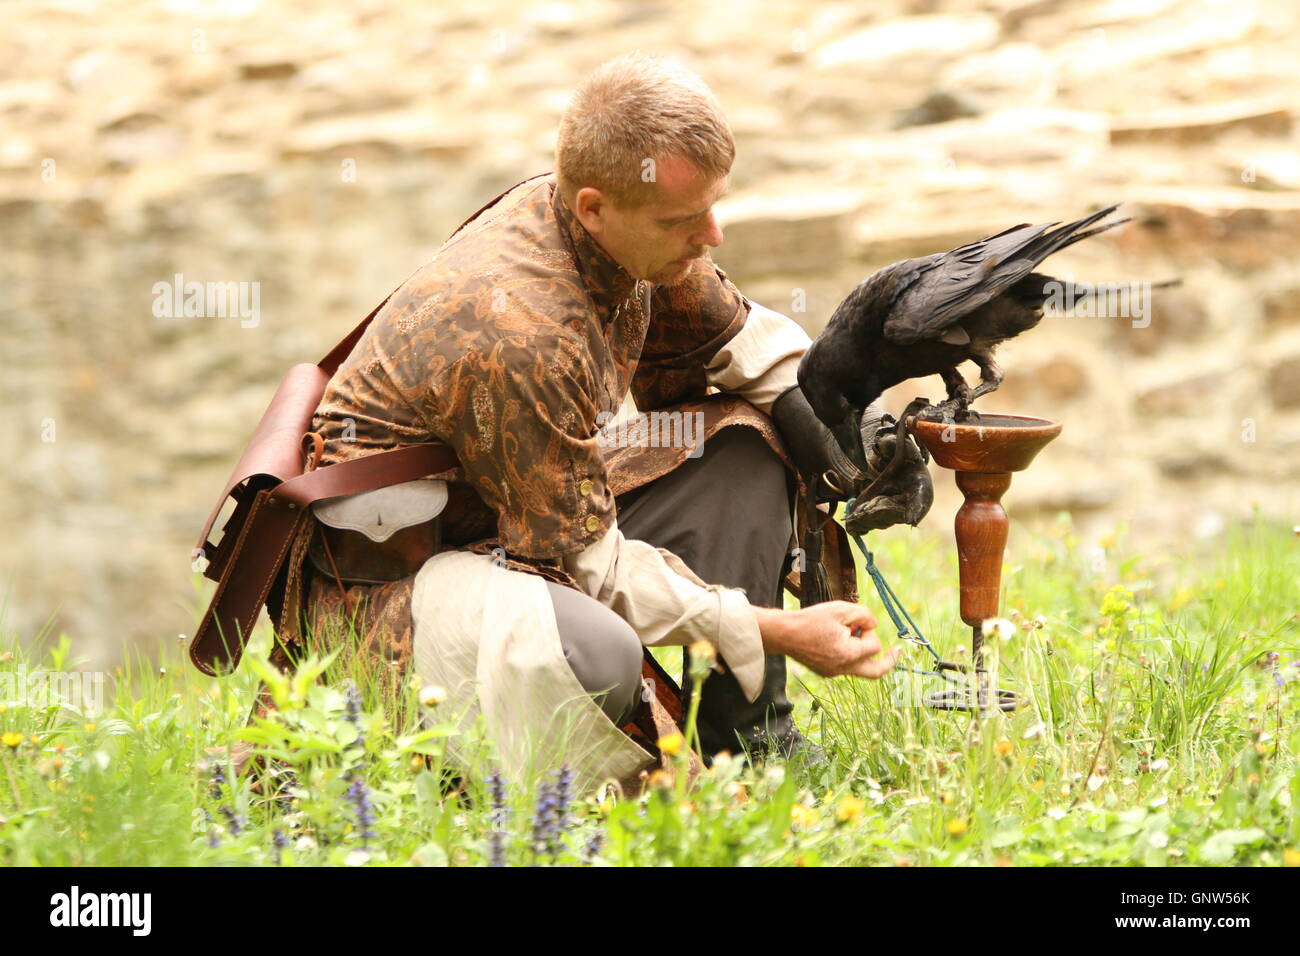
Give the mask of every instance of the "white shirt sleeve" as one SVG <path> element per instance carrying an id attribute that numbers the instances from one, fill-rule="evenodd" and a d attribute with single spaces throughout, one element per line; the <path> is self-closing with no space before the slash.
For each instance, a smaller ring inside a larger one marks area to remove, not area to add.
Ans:
<path id="1" fill-rule="evenodd" d="M 630 624 L 645 646 L 686 645 L 702 639 L 712 644 L 751 702 L 756 699 L 763 685 L 766 660 L 756 615 L 743 590 L 706 584 L 675 555 L 641 540 L 627 539 L 615 522 L 603 536 L 581 551 L 562 556 L 563 566 L 584 592 L 613 610 Z"/>
<path id="2" fill-rule="evenodd" d="M 777 396 L 797 383 L 796 373 L 800 359 L 811 343 L 810 337 L 793 319 L 746 299 L 749 305 L 749 312 L 743 328 L 720 349 L 706 367 L 706 378 L 709 384 L 725 392 L 738 395 L 769 415 Z"/>

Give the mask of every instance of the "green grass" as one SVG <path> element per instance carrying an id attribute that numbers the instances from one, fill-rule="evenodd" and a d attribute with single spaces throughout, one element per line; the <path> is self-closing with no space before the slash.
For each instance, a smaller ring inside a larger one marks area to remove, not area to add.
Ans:
<path id="1" fill-rule="evenodd" d="M 1130 551 L 1119 528 L 1101 566 L 1082 552 L 1066 517 L 1040 531 L 1014 527 L 1004 580 L 1004 608 L 1019 628 L 991 649 L 999 683 L 1019 690 L 1026 703 L 1017 713 L 977 717 L 916 706 L 937 681 L 898 674 L 879 682 L 822 679 L 793 667 L 792 689 L 799 726 L 832 754 L 827 768 L 720 761 L 689 794 L 678 781 L 658 780 L 642 799 L 559 794 L 560 812 L 538 821 L 538 801 L 555 806 L 557 781 L 505 781 L 495 802 L 485 778 L 490 756 L 456 789 L 440 765 L 447 733 L 409 680 L 393 680 L 334 636 L 340 651 L 288 680 L 266 670 L 255 645 L 236 675 L 217 680 L 199 675 L 176 646 L 163 662 L 135 660 L 105 680 L 103 713 L 93 716 L 24 696 L 17 684 L 35 669 L 72 671 L 66 638 L 36 656 L 10 640 L 0 671 L 0 865 L 317 864 L 477 865 L 498 856 L 511 864 L 1241 865 L 1300 865 L 1300 731 L 1295 722 L 1300 681 L 1300 543 L 1290 530 L 1258 522 L 1234 529 L 1210 551 L 1153 557 Z M 970 633 L 956 618 L 956 562 L 950 540 L 902 530 L 873 539 L 879 565 L 943 656 L 960 661 Z M 236 778 L 222 752 L 241 741 L 267 757 L 267 768 Z M 277 707 L 270 720 L 246 726 L 260 673 L 271 678 Z M 866 595 L 888 645 L 893 632 L 873 592 Z M 904 662 L 927 667 L 926 652 L 913 646 Z"/>

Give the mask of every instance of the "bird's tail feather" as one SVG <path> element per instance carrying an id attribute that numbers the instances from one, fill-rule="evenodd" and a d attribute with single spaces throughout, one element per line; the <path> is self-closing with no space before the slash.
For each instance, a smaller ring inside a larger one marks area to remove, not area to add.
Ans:
<path id="1" fill-rule="evenodd" d="M 1013 257 L 1019 259 L 1029 259 L 1036 265 L 1058 251 L 1074 243 L 1129 221 L 1127 218 L 1092 229 L 1087 228 L 1115 211 L 1119 204 L 1115 203 L 1091 214 L 1047 232 L 1029 243 Z"/>

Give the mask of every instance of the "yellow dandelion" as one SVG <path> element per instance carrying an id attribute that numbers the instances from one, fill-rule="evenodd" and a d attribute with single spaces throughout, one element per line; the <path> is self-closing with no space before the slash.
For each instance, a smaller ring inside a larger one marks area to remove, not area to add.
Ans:
<path id="1" fill-rule="evenodd" d="M 994 746 L 995 752 L 998 756 L 1005 757 L 1013 753 L 1014 749 L 1014 744 L 1008 739 L 1004 738 L 997 741 Z"/>
<path id="2" fill-rule="evenodd" d="M 679 732 L 672 732 L 658 739 L 657 744 L 660 751 L 671 756 L 675 756 L 680 753 L 684 744 L 684 736 Z"/>
<path id="3" fill-rule="evenodd" d="M 855 796 L 849 795 L 842 798 L 836 806 L 835 815 L 838 822 L 843 823 L 853 823 L 861 816 L 866 807 L 865 801 Z"/>
<path id="4" fill-rule="evenodd" d="M 1284 865 L 1288 867 L 1300 867 L 1300 850 L 1291 848 L 1284 849 L 1283 858 Z"/>
<path id="5" fill-rule="evenodd" d="M 955 818 L 948 821 L 945 828 L 948 834 L 954 837 L 959 837 L 966 833 L 968 826 L 967 822 L 961 818 Z"/>
<path id="6" fill-rule="evenodd" d="M 7 732 L 0 738 L 0 742 L 5 746 L 12 748 L 16 748 L 22 743 L 23 737 L 22 733 L 12 732 Z"/>
<path id="7" fill-rule="evenodd" d="M 818 815 L 815 810 L 802 804 L 794 804 L 791 809 L 791 822 L 793 827 L 800 829 L 809 829 L 817 823 L 818 819 Z"/>
<path id="8" fill-rule="evenodd" d="M 89 722 L 84 725 L 84 731 L 88 733 L 94 732 L 96 728 L 96 724 L 92 722 Z"/>

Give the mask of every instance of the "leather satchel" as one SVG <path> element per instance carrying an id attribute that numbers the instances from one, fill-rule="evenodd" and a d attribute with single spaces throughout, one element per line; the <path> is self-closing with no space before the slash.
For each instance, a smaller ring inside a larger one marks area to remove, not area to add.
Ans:
<path id="1" fill-rule="evenodd" d="M 319 363 L 295 365 L 284 377 L 203 528 L 194 556 L 208 559 L 203 574 L 218 585 L 191 644 L 189 657 L 198 669 L 213 676 L 235 669 L 262 607 L 279 608 L 283 601 L 285 559 L 292 541 L 305 522 L 312 520 L 310 506 L 317 501 L 401 483 L 456 468 L 458 462 L 451 448 L 442 444 L 411 445 L 307 471 L 301 444 L 332 375 L 388 299 L 387 298 Z M 218 543 L 210 541 L 212 528 L 230 498 L 235 504 Z"/>
<path id="2" fill-rule="evenodd" d="M 282 606 L 285 584 L 285 559 L 296 533 L 311 516 L 310 506 L 316 501 L 393 485 L 449 470 L 459 465 L 453 451 L 444 444 L 411 445 L 307 471 L 302 444 L 331 376 L 360 340 L 370 322 L 389 300 L 392 292 L 318 364 L 297 364 L 286 373 L 204 526 L 192 557 L 208 559 L 203 574 L 218 585 L 190 646 L 190 659 L 200 671 L 214 676 L 234 670 L 240 659 L 247 639 L 263 606 L 274 611 Z M 217 544 L 209 541 L 213 526 L 230 499 L 235 505 Z M 454 231 L 454 236 L 517 187 L 512 187 L 480 208 Z M 517 186 L 546 174 L 523 179 Z"/>

